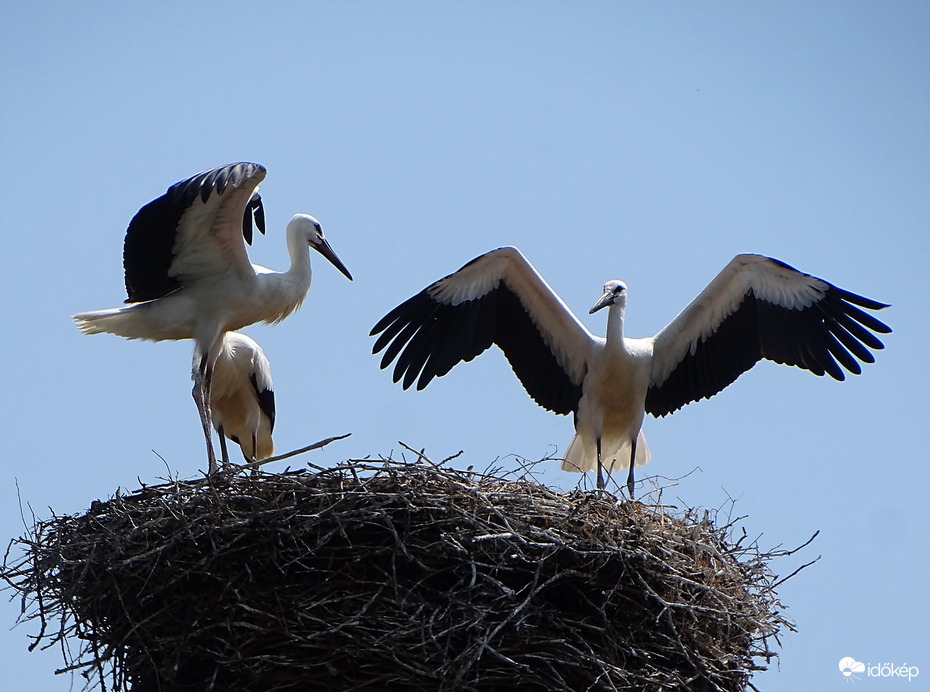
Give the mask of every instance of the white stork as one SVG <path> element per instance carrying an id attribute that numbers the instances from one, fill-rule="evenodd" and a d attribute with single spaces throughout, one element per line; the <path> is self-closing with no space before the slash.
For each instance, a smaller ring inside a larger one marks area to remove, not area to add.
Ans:
<path id="1" fill-rule="evenodd" d="M 229 460 L 226 442 L 227 437 L 239 445 L 247 462 L 268 458 L 274 454 L 272 435 L 275 418 L 275 402 L 269 361 L 260 346 L 251 338 L 238 332 L 229 332 L 224 335 L 223 342 L 214 365 L 210 400 L 213 424 L 219 435 L 223 462 L 228 466 Z"/>
<path id="2" fill-rule="evenodd" d="M 287 225 L 286 237 L 291 267 L 285 272 L 276 272 L 250 263 L 244 242 L 251 243 L 253 214 L 258 229 L 264 233 L 264 210 L 256 188 L 266 175 L 265 167 L 252 163 L 235 163 L 202 172 L 170 187 L 165 194 L 141 208 L 129 224 L 124 244 L 124 268 L 128 299 L 125 307 L 75 314 L 79 329 L 88 334 L 108 332 L 131 339 L 166 340 L 193 339 L 195 343 L 193 377 L 193 392 L 206 440 L 210 474 L 218 470 L 211 435 L 210 391 L 214 364 L 223 345 L 223 334 L 257 322 L 278 323 L 300 307 L 310 288 L 311 274 L 308 246 L 318 251 L 351 281 L 350 273 L 330 247 L 316 218 L 296 213 Z"/>
<path id="3" fill-rule="evenodd" d="M 715 395 L 763 358 L 844 380 L 844 369 L 856 374 L 862 372 L 858 361 L 875 362 L 870 349 L 883 349 L 883 343 L 871 332 L 888 333 L 890 328 L 860 308 L 879 310 L 888 305 L 856 295 L 769 257 L 747 254 L 738 255 L 679 315 L 653 338 L 627 339 L 622 330 L 628 290 L 622 281 L 609 281 L 590 313 L 609 306 L 606 338 L 592 336 L 516 247 L 503 247 L 476 258 L 456 272 L 436 282 L 392 310 L 372 328 L 371 337 L 380 333 L 372 353 L 386 349 L 380 364 L 384 369 L 397 357 L 392 379 L 421 390 L 435 377 L 441 377 L 460 361 L 470 361 L 495 343 L 500 347 L 529 395 L 543 407 L 560 414 L 573 413 L 576 433 L 561 464 L 564 470 L 587 471 L 597 468 L 599 489 L 605 487 L 601 469 L 630 468 L 626 486 L 633 497 L 634 466 L 646 463 L 650 455 L 640 428 L 645 412 L 661 418 L 688 403 Z"/>

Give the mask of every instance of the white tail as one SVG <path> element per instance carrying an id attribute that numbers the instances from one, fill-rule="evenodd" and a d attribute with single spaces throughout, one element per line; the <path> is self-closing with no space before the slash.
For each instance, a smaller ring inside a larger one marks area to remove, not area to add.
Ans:
<path id="1" fill-rule="evenodd" d="M 584 472 L 596 470 L 597 464 L 596 446 L 593 442 L 587 445 L 580 435 L 576 434 L 569 446 L 561 466 L 562 470 L 572 472 Z M 602 460 L 604 468 L 607 472 L 619 469 L 629 468 L 630 444 L 626 441 L 619 448 L 611 450 L 602 446 Z M 650 461 L 651 455 L 643 433 L 639 431 L 637 438 L 635 466 L 642 466 Z"/>

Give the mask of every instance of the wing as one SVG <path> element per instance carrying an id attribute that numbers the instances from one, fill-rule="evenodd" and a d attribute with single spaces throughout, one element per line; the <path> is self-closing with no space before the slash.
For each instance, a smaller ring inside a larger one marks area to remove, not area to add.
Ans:
<path id="1" fill-rule="evenodd" d="M 436 282 L 391 311 L 375 325 L 370 335 L 381 334 L 373 348 L 373 354 L 386 348 L 380 367 L 385 368 L 397 357 L 392 379 L 397 383 L 402 377 L 405 390 L 417 380 L 417 389 L 423 389 L 433 378 L 445 375 L 459 362 L 471 360 L 495 343 L 501 348 L 527 392 L 540 405 L 561 415 L 576 410 L 594 338 L 516 248 L 506 247 L 492 251 L 473 260 L 454 273 Z"/>
<path id="2" fill-rule="evenodd" d="M 229 332 L 224 337 L 227 343 L 234 345 L 236 357 L 249 357 L 248 369 L 250 382 L 257 399 L 260 411 L 269 419 L 270 427 L 269 432 L 273 432 L 275 419 L 275 402 L 270 363 L 261 347 L 251 338 L 241 332 Z"/>
<path id="3" fill-rule="evenodd" d="M 263 166 L 252 163 L 236 163 L 205 171 L 171 186 L 166 193 L 143 207 L 130 222 L 124 244 L 124 265 L 128 303 L 156 299 L 198 278 L 228 271 L 248 271 L 251 267 L 242 239 L 251 244 L 253 215 L 260 232 L 264 233 L 264 214 L 261 199 L 256 190 L 266 172 Z"/>
<path id="4" fill-rule="evenodd" d="M 655 416 L 664 416 L 691 402 L 714 395 L 763 358 L 779 363 L 801 367 L 821 376 L 826 373 L 839 381 L 845 378 L 844 369 L 858 375 L 861 371 L 859 362 L 875 362 L 870 349 L 883 349 L 883 343 L 872 333 L 890 333 L 889 327 L 861 309 L 880 310 L 888 305 L 843 290 L 823 280 L 798 271 L 783 262 L 758 255 L 738 255 L 683 311 L 654 338 L 654 352 L 650 382 L 645 405 L 646 411 Z"/>
<path id="5" fill-rule="evenodd" d="M 259 383 L 258 378 L 254 372 L 251 376 L 251 381 L 257 396 L 260 409 L 270 421 L 270 431 L 273 432 L 275 419 L 275 404 L 274 393 L 270 382 L 264 385 Z"/>

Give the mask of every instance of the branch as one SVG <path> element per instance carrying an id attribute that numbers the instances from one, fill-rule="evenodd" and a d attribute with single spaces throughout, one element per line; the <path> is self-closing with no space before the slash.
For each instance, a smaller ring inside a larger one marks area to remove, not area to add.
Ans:
<path id="1" fill-rule="evenodd" d="M 327 438 L 305 447 L 279 455 L 260 460 L 249 462 L 242 466 L 242 468 L 255 468 L 270 463 L 283 460 L 288 458 L 324 447 L 332 442 L 350 437 L 351 432 L 343 435 Z"/>

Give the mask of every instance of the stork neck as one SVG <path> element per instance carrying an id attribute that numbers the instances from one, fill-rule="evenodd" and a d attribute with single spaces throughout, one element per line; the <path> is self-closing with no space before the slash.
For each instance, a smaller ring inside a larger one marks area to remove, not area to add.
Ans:
<path id="1" fill-rule="evenodd" d="M 287 273 L 288 275 L 309 286 L 311 275 L 311 270 L 308 244 L 298 229 L 290 225 L 287 230 L 287 245 L 290 258 L 290 267 Z"/>
<path id="2" fill-rule="evenodd" d="M 606 339 L 608 344 L 612 344 L 618 347 L 623 346 L 623 324 L 625 312 L 625 305 L 615 303 L 609 307 L 608 312 L 607 328 Z"/>

